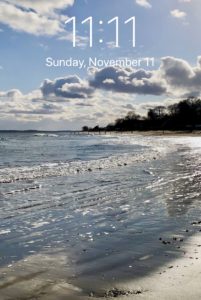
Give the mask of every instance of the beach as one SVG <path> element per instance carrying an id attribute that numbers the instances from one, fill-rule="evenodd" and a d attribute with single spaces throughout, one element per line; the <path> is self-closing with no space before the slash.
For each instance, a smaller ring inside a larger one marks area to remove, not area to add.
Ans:
<path id="1" fill-rule="evenodd" d="M 44 300 L 63 299 L 75 300 L 84 299 L 200 299 L 201 293 L 200 283 L 201 275 L 201 229 L 200 206 L 201 162 L 200 158 L 201 144 L 199 136 L 171 135 L 135 134 L 85 135 L 75 136 L 63 133 L 38 135 L 21 133 L 17 135 L 1 134 L 0 154 L 1 158 L 0 174 L 1 200 L 0 220 L 0 300 L 40 299 Z M 22 158 L 19 148 L 24 154 Z M 28 155 L 32 148 L 32 156 Z"/>
<path id="2" fill-rule="evenodd" d="M 1 275 L 2 278 L 0 286 L 1 292 L 1 299 L 35 299 L 52 300 L 56 299 L 60 300 L 67 299 L 114 299 L 112 298 L 124 299 L 199 299 L 201 291 L 200 285 L 201 269 L 201 243 L 200 232 L 186 242 L 184 236 L 184 241 L 181 246 L 183 253 L 180 258 L 174 259 L 172 253 L 172 248 L 174 252 L 176 247 L 166 247 L 166 257 L 160 259 L 164 260 L 163 265 L 152 273 L 135 279 L 130 279 L 125 282 L 101 282 L 101 290 L 100 283 L 94 278 L 90 278 L 90 285 L 89 278 L 82 282 L 77 286 L 73 284 L 74 280 L 65 280 L 65 273 L 60 272 L 59 276 L 55 279 L 56 272 L 55 271 L 58 267 L 63 268 L 62 263 L 65 263 L 65 255 L 48 256 L 47 254 L 33 256 L 26 260 L 21 261 L 18 265 L 14 266 L 15 272 L 6 269 L 1 269 L 2 274 L 6 274 L 6 278 Z M 149 254 L 141 259 L 149 262 Z M 167 261 L 167 255 L 172 256 L 172 260 Z M 192 229 L 196 232 L 199 227 Z"/>

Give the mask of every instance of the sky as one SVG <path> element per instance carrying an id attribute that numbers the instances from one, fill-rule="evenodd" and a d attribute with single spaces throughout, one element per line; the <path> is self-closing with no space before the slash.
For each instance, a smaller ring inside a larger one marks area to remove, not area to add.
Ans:
<path id="1" fill-rule="evenodd" d="M 201 92 L 201 51 L 200 47 L 201 9 L 201 0 L 73 0 L 1 0 L 0 5 L 0 129 L 13 129 L 64 130 L 79 129 L 83 126 L 105 125 L 112 122 L 117 118 L 124 116 L 133 109 L 138 113 L 145 114 L 148 109 L 160 104 L 167 105 L 190 96 L 199 97 Z M 89 48 L 89 23 L 81 24 L 87 17 L 92 17 L 93 23 L 93 46 Z M 115 23 L 107 24 L 115 17 L 119 18 L 119 48 L 115 47 Z M 66 21 L 76 16 L 76 48 L 72 42 L 72 22 L 66 25 Z M 132 47 L 132 23 L 124 24 L 130 17 L 135 17 L 135 34 L 136 46 Z M 135 61 L 139 64 L 122 66 L 117 62 L 120 61 Z M 90 58 L 104 64 L 96 66 L 89 63 Z M 149 66 L 145 63 L 147 58 L 154 58 L 154 64 Z M 56 66 L 59 61 L 68 62 L 68 66 Z M 76 67 L 78 61 L 84 61 L 84 67 Z M 47 60 L 54 62 L 54 66 L 47 65 Z M 74 62 L 75 66 L 69 66 L 70 62 Z"/>

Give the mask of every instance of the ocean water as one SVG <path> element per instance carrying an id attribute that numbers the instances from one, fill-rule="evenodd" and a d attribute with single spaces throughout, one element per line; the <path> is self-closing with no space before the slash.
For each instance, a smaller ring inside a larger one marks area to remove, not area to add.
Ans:
<path id="1" fill-rule="evenodd" d="M 71 278 L 101 277 L 104 269 L 104 278 L 118 278 L 134 275 L 133 266 L 138 267 L 138 274 L 150 271 L 151 263 L 145 266 L 143 257 L 150 257 L 154 259 L 161 250 L 162 245 L 158 241 L 159 237 L 169 238 L 170 232 L 182 236 L 193 220 L 197 220 L 200 215 L 201 187 L 201 139 L 197 137 L 154 137 L 148 136 L 119 134 L 103 135 L 75 135 L 63 132 L 54 134 L 12 133 L 0 133 L 0 267 L 5 268 L 2 276 L 6 276 L 6 269 L 15 268 L 15 264 L 42 253 L 65 253 L 68 258 L 62 266 L 65 270 L 65 276 Z M 179 247 L 174 254 L 179 256 Z M 195 232 L 189 229 L 189 236 Z"/>

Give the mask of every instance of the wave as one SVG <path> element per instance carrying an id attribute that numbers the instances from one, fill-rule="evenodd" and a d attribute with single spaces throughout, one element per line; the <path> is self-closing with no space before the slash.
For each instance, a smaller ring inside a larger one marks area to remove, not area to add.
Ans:
<path id="1" fill-rule="evenodd" d="M 116 156 L 112 156 L 95 160 L 85 161 L 76 161 L 68 162 L 50 163 L 42 164 L 34 166 L 24 166 L 0 169 L 0 183 L 11 183 L 17 181 L 27 180 L 31 180 L 39 178 L 53 177 L 58 176 L 66 176 L 72 174 L 77 174 L 87 172 L 98 171 L 118 167 L 125 167 L 132 164 L 137 162 L 141 162 L 153 160 L 159 158 L 161 155 L 160 151 L 149 149 L 149 151 L 143 151 L 143 153 L 128 154 L 124 154 Z"/>
<path id="2" fill-rule="evenodd" d="M 56 134 L 51 134 L 41 133 L 37 133 L 33 135 L 36 137 L 58 137 L 58 135 Z"/>
<path id="3" fill-rule="evenodd" d="M 41 185 L 34 185 L 36 186 L 32 186 L 23 188 L 16 190 L 12 190 L 4 193 L 0 193 L 0 195 L 11 195 L 19 193 L 24 193 L 30 191 L 36 190 L 41 188 Z"/>

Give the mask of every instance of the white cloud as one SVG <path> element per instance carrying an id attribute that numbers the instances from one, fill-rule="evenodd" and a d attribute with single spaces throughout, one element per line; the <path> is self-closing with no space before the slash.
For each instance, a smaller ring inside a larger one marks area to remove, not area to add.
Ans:
<path id="1" fill-rule="evenodd" d="M 117 66 L 118 67 L 109 67 L 96 71 L 94 77 L 90 82 L 91 86 L 95 88 L 102 89 L 108 91 L 113 91 L 119 93 L 137 94 L 148 95 L 146 94 L 153 95 L 161 95 L 166 93 L 166 86 L 161 78 L 157 77 L 155 72 L 146 71 L 142 69 L 136 70 L 132 69 L 128 70 Z"/>
<path id="2" fill-rule="evenodd" d="M 162 62 L 160 67 L 158 71 L 160 75 L 166 82 L 168 92 L 173 96 L 180 97 L 185 97 L 192 96 L 201 97 L 201 56 L 198 56 L 197 61 L 197 65 L 193 68 L 187 61 L 172 57 L 166 57 L 162 58 Z"/>
<path id="3" fill-rule="evenodd" d="M 86 47 L 88 42 L 89 42 L 89 38 L 87 37 L 81 36 L 78 34 L 76 34 L 76 45 L 81 48 L 85 48 Z M 66 33 L 64 34 L 60 37 L 59 36 L 59 40 L 63 40 L 66 41 L 64 40 L 71 42 L 73 41 L 73 34 L 68 32 L 64 32 Z"/>
<path id="4" fill-rule="evenodd" d="M 189 3 L 193 0 L 179 0 L 180 3 Z"/>
<path id="5" fill-rule="evenodd" d="M 90 80 L 80 78 L 74 75 L 69 76 L 52 80 L 46 80 L 42 82 L 41 89 L 35 90 L 27 94 L 23 94 L 20 90 L 15 89 L 3 92 L 0 92 L 0 120 L 14 120 L 24 126 L 37 128 L 38 124 L 49 124 L 49 129 L 53 128 L 55 124 L 60 124 L 64 129 L 69 122 L 73 122 L 74 126 L 79 126 L 87 124 L 91 125 L 100 124 L 106 124 L 118 117 L 124 116 L 127 112 L 133 108 L 138 112 L 145 112 L 147 108 L 152 107 L 161 101 L 162 96 L 164 105 L 174 103 L 175 99 L 179 99 L 192 96 L 201 97 L 201 55 L 197 59 L 197 64 L 193 66 L 183 59 L 168 56 L 161 59 L 160 67 L 152 71 L 128 69 L 122 69 L 118 67 L 107 68 L 100 70 L 96 70 L 90 74 Z M 147 95 L 150 97 L 144 98 L 138 98 L 138 95 Z M 36 127 L 31 122 L 35 122 Z"/>
<path id="6" fill-rule="evenodd" d="M 47 35 L 51 36 L 60 34 L 64 32 L 63 16 L 58 13 L 58 11 L 63 9 L 74 3 L 74 0 L 65 0 L 53 1 L 45 0 L 41 1 L 37 0 L 32 1 L 30 0 L 2 0 L 0 3 L 0 22 L 8 26 L 14 30 L 24 32 L 35 35 Z"/>
<path id="7" fill-rule="evenodd" d="M 115 93 L 122 93 L 143 95 L 147 95 L 179 97 L 185 97 L 192 96 L 201 97 L 201 55 L 197 59 L 197 65 L 194 67 L 190 65 L 187 61 L 170 56 L 161 58 L 161 63 L 159 68 L 152 71 L 148 71 L 141 69 L 136 70 L 132 69 L 126 70 L 117 66 L 118 67 L 109 67 L 99 70 L 95 70 L 90 81 L 91 86 L 97 89 L 108 91 L 112 91 Z"/>
<path id="8" fill-rule="evenodd" d="M 89 86 L 87 81 L 81 80 L 78 76 L 72 75 L 74 76 L 70 76 L 61 78 L 56 78 L 54 81 L 46 79 L 41 86 L 41 90 L 43 94 L 44 97 L 50 96 L 63 98 L 63 100 L 66 99 L 85 99 L 89 98 L 92 94 L 94 89 Z"/>
<path id="9" fill-rule="evenodd" d="M 15 5 L 19 7 L 26 8 L 30 10 L 31 9 L 40 14 L 41 15 L 48 15 L 55 14 L 56 10 L 60 10 L 64 9 L 69 6 L 71 6 L 74 4 L 74 0 L 55 0 L 57 1 L 43 0 L 8 0 L 4 2 L 8 2 L 11 4 Z"/>
<path id="10" fill-rule="evenodd" d="M 179 19 L 185 19 L 187 15 L 185 12 L 178 9 L 175 9 L 170 12 L 170 13 L 172 17 Z"/>
<path id="11" fill-rule="evenodd" d="M 152 7 L 148 0 L 136 0 L 136 4 L 137 4 L 143 7 L 147 8 L 151 8 Z"/>
<path id="12" fill-rule="evenodd" d="M 116 47 L 116 43 L 112 41 L 111 42 L 107 42 L 106 44 L 109 49 L 115 49 Z"/>
<path id="13" fill-rule="evenodd" d="M 49 49 L 47 45 L 42 43 L 39 43 L 39 47 L 43 49 L 45 51 L 47 51 Z"/>

